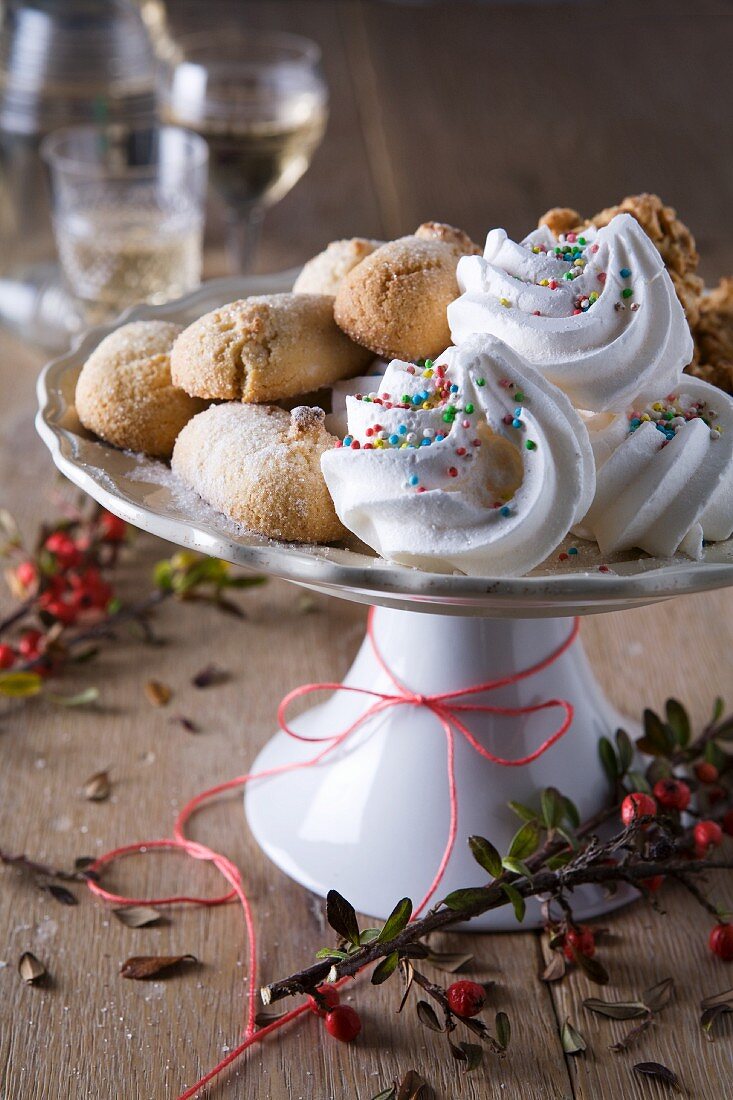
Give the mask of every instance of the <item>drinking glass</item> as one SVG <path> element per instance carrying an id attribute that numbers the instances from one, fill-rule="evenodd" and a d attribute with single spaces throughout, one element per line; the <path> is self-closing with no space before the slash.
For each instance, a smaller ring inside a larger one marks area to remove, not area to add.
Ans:
<path id="1" fill-rule="evenodd" d="M 265 210 L 281 199 L 304 174 L 324 133 L 327 119 L 327 88 L 320 71 L 320 48 L 308 39 L 284 33 L 248 30 L 238 27 L 180 38 L 162 65 L 158 102 L 165 122 L 186 126 L 202 135 L 209 143 L 212 184 L 226 204 L 229 223 L 228 244 L 234 270 L 242 272 L 251 266 Z"/>
<path id="2" fill-rule="evenodd" d="M 114 317 L 121 309 L 141 301 L 162 303 L 190 291 L 200 283 L 208 153 L 206 142 L 196 134 L 174 127 L 119 125 L 105 127 L 81 126 L 55 132 L 45 139 L 40 149 L 51 170 L 54 232 L 62 268 L 68 282 L 84 308 L 88 323 L 94 323 Z"/>

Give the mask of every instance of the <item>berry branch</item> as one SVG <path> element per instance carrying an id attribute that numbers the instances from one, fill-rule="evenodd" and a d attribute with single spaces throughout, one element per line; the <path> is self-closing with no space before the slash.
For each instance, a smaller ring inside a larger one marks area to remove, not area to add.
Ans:
<path id="1" fill-rule="evenodd" d="M 113 589 L 114 570 L 130 537 L 125 522 L 82 496 L 77 504 L 64 501 L 65 516 L 52 525 L 43 525 L 33 550 L 28 551 L 12 516 L 0 509 L 0 560 L 4 560 L 6 582 L 17 603 L 0 622 L 0 698 L 26 698 L 43 694 L 47 678 L 61 675 L 69 664 L 95 656 L 94 642 L 114 638 L 116 629 L 127 623 L 137 623 L 147 641 L 155 641 L 149 620 L 159 606 L 170 599 L 205 601 L 229 613 L 244 614 L 227 596 L 228 591 L 260 584 L 264 578 L 235 576 L 224 561 L 181 551 L 154 566 L 151 589 L 138 600 L 124 604 Z M 91 702 L 98 696 L 94 688 L 72 698 L 45 693 L 49 699 L 69 705 Z"/>
<path id="2" fill-rule="evenodd" d="M 340 938 L 336 947 L 320 949 L 317 962 L 261 990 L 265 1004 L 322 989 L 373 966 L 371 983 L 380 984 L 398 971 L 406 984 L 401 1011 L 412 988 L 419 987 L 441 1006 L 444 1025 L 427 1002 L 418 1002 L 418 1015 L 424 1025 L 450 1035 L 459 1020 L 485 1040 L 494 1053 L 503 1053 L 507 1044 L 493 1039 L 484 1025 L 450 1003 L 460 985 L 473 987 L 474 1003 L 483 1002 L 478 984 L 455 982 L 446 990 L 415 970 L 415 959 L 431 957 L 425 937 L 509 904 L 520 922 L 524 917 L 527 898 L 541 898 L 545 929 L 553 955 L 543 977 L 550 982 L 562 978 L 568 964 L 578 964 L 598 984 L 608 983 L 609 975 L 595 956 L 596 936 L 592 928 L 574 922 L 572 892 L 581 885 L 630 885 L 655 905 L 655 895 L 667 878 L 679 881 L 716 922 L 709 936 L 710 949 L 723 960 L 733 958 L 733 929 L 724 910 L 706 895 L 698 883 L 709 873 L 733 868 L 733 853 L 717 853 L 725 833 L 733 835 L 730 780 L 733 762 L 724 745 L 733 738 L 733 717 L 724 717 L 722 701 L 715 702 L 712 719 L 693 741 L 688 714 L 677 700 L 668 700 L 663 717 L 648 709 L 644 715 L 644 733 L 635 746 L 623 730 L 617 731 L 614 741 L 603 738 L 598 752 L 609 781 L 610 803 L 583 823 L 573 803 L 552 787 L 539 792 L 538 807 L 510 804 L 522 822 L 504 857 L 485 837 L 469 837 L 470 850 L 479 866 L 492 877 L 488 884 L 453 891 L 419 920 L 411 920 L 412 902 L 404 897 L 382 927 L 359 930 L 356 914 L 349 902 L 332 890 L 328 898 L 327 919 Z M 601 840 L 598 834 L 609 821 L 620 819 L 621 828 Z M 473 1063 L 477 1055 L 460 1047 L 451 1051 L 456 1059 Z M 501 1021 L 496 1030 L 508 1039 L 508 1023 Z M 639 770 L 639 751 L 647 755 L 645 770 Z"/>

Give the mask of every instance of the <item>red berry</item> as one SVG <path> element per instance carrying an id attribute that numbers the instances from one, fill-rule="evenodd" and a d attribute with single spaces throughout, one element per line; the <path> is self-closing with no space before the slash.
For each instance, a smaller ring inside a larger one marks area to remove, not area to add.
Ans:
<path id="1" fill-rule="evenodd" d="M 659 891 L 665 880 L 665 876 L 661 875 L 658 875 L 642 880 L 642 886 L 648 891 L 653 893 Z"/>
<path id="2" fill-rule="evenodd" d="M 99 518 L 99 525 L 102 539 L 106 542 L 117 543 L 123 542 L 126 536 L 127 526 L 123 520 L 109 512 L 103 511 Z"/>
<path id="3" fill-rule="evenodd" d="M 592 929 L 586 925 L 580 925 L 569 928 L 565 936 L 564 947 L 564 952 L 566 957 L 569 961 L 573 961 L 576 954 L 581 954 L 588 957 L 592 957 L 595 952 L 595 938 Z"/>
<path id="4" fill-rule="evenodd" d="M 54 555 L 62 568 L 69 568 L 78 564 L 81 560 L 81 554 L 73 540 L 68 534 L 60 531 L 55 531 L 45 540 L 45 548 Z"/>
<path id="5" fill-rule="evenodd" d="M 691 792 L 687 784 L 674 778 L 662 778 L 654 785 L 653 792 L 658 803 L 665 808 L 682 811 L 686 809 L 690 802 Z"/>
<path id="6" fill-rule="evenodd" d="M 709 947 L 714 954 L 725 961 L 733 961 L 733 925 L 726 923 L 720 923 L 711 930 L 709 938 Z"/>
<path id="7" fill-rule="evenodd" d="M 37 577 L 37 570 L 35 565 L 30 559 L 22 562 L 16 567 L 15 574 L 18 581 L 25 588 L 30 588 L 35 584 Z"/>
<path id="8" fill-rule="evenodd" d="M 718 823 L 708 819 L 697 822 L 693 830 L 696 851 L 699 856 L 705 855 L 710 847 L 718 847 L 722 842 L 722 831 L 721 827 Z"/>
<path id="9" fill-rule="evenodd" d="M 21 655 L 28 660 L 31 660 L 38 656 L 40 649 L 40 645 L 43 635 L 38 630 L 28 630 L 21 637 L 18 644 L 18 650 Z"/>
<path id="10" fill-rule="evenodd" d="M 351 1007 L 347 1005 L 337 1005 L 325 1015 L 325 1026 L 330 1035 L 339 1041 L 346 1042 L 353 1041 L 361 1031 L 361 1021 L 357 1012 Z"/>
<path id="11" fill-rule="evenodd" d="M 715 782 L 718 778 L 719 774 L 718 768 L 713 764 L 706 761 L 701 761 L 695 767 L 695 772 L 696 776 L 701 783 L 708 784 Z"/>
<path id="12" fill-rule="evenodd" d="M 621 818 L 624 825 L 629 826 L 641 817 L 652 816 L 656 814 L 657 809 L 656 800 L 646 793 L 638 792 L 633 792 L 625 797 L 621 805 Z"/>
<path id="13" fill-rule="evenodd" d="M 71 602 L 58 598 L 42 598 L 40 603 L 44 610 L 64 625 L 68 625 L 72 624 L 76 621 L 78 613 L 78 609 L 76 605 L 76 601 Z"/>
<path id="14" fill-rule="evenodd" d="M 722 820 L 722 827 L 724 832 L 729 836 L 733 836 L 733 808 L 732 810 L 727 811 Z"/>
<path id="15" fill-rule="evenodd" d="M 486 999 L 486 992 L 483 986 L 475 982 L 467 980 L 463 980 L 452 983 L 445 992 L 450 1010 L 459 1016 L 470 1017 L 477 1015 L 484 1006 Z"/>
<path id="16" fill-rule="evenodd" d="M 323 985 L 318 987 L 317 991 L 320 996 L 321 1004 L 311 995 L 308 999 L 312 1009 L 318 1016 L 325 1018 L 328 1012 L 340 1004 L 340 996 L 338 990 L 330 985 Z M 326 1008 L 322 1007 L 323 1002 L 325 1002 Z"/>
<path id="17" fill-rule="evenodd" d="M 6 644 L 0 644 L 0 670 L 5 670 L 11 668 L 15 662 L 16 658 L 16 654 L 12 647 Z"/>

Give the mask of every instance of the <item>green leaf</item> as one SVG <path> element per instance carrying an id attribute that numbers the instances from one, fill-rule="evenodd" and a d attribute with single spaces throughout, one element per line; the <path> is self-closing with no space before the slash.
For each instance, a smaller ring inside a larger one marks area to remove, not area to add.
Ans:
<path id="1" fill-rule="evenodd" d="M 580 814 L 578 808 L 572 800 L 563 795 L 564 818 L 569 823 L 572 828 L 578 828 L 580 824 Z"/>
<path id="2" fill-rule="evenodd" d="M 691 732 L 691 725 L 688 713 L 683 705 L 677 699 L 671 698 L 666 701 L 665 709 L 666 713 L 667 725 L 671 729 L 676 741 L 679 746 L 684 747 L 689 743 Z"/>
<path id="3" fill-rule="evenodd" d="M 640 772 L 631 770 L 627 774 L 628 790 L 632 792 L 638 792 L 651 793 L 651 787 L 645 776 Z"/>
<path id="4" fill-rule="evenodd" d="M 374 1096 L 371 1100 L 396 1100 L 396 1091 L 394 1086 L 392 1086 L 384 1090 Z"/>
<path id="5" fill-rule="evenodd" d="M 330 959 L 332 958 L 340 960 L 345 960 L 348 956 L 348 952 L 334 948 L 322 948 L 317 951 L 315 957 L 318 959 Z"/>
<path id="6" fill-rule="evenodd" d="M 508 806 L 512 809 L 514 813 L 524 820 L 529 822 L 533 822 L 537 820 L 538 812 L 517 801 L 512 800 L 508 802 Z"/>
<path id="7" fill-rule="evenodd" d="M 90 687 L 80 692 L 72 695 L 61 695 L 53 693 L 47 693 L 46 698 L 57 705 L 71 708 L 89 705 L 98 700 L 99 696 L 99 690 L 95 687 Z"/>
<path id="8" fill-rule="evenodd" d="M 501 861 L 504 868 L 514 874 L 526 877 L 530 882 L 532 878 L 532 873 L 523 860 L 508 856 Z"/>
<path id="9" fill-rule="evenodd" d="M 511 1025 L 508 1015 L 504 1012 L 497 1012 L 495 1019 L 495 1023 L 496 1039 L 502 1050 L 506 1050 L 509 1046 L 511 1035 Z"/>
<path id="10" fill-rule="evenodd" d="M 331 889 L 327 895 L 327 906 L 326 915 L 328 923 L 337 933 L 340 937 L 357 946 L 359 945 L 359 929 L 356 914 L 352 906 L 338 891 Z"/>
<path id="11" fill-rule="evenodd" d="M 542 814 L 545 825 L 548 830 L 552 830 L 561 823 L 564 815 L 564 811 L 563 798 L 556 788 L 552 787 L 547 787 L 541 793 L 541 802 Z"/>
<path id="12" fill-rule="evenodd" d="M 718 723 L 723 714 L 725 705 L 722 697 L 716 697 L 713 707 L 713 711 L 711 720 L 712 724 Z"/>
<path id="13" fill-rule="evenodd" d="M 513 907 L 516 919 L 521 923 L 524 918 L 526 910 L 525 900 L 511 884 L 507 883 L 502 883 L 501 888 Z"/>
<path id="14" fill-rule="evenodd" d="M 469 839 L 469 846 L 474 859 L 485 870 L 494 878 L 501 874 L 502 864 L 501 857 L 495 847 L 486 839 L 480 836 L 471 836 Z"/>
<path id="15" fill-rule="evenodd" d="M 587 1046 L 586 1042 L 582 1035 L 575 1029 L 568 1019 L 566 1019 L 561 1031 L 561 1040 L 564 1053 L 569 1054 L 576 1054 L 585 1051 Z"/>
<path id="16" fill-rule="evenodd" d="M 173 579 L 174 571 L 170 561 L 167 559 L 157 563 L 154 567 L 153 572 L 153 581 L 156 586 L 164 591 L 171 591 L 173 588 Z"/>
<path id="17" fill-rule="evenodd" d="M 462 1052 L 463 1058 L 460 1059 L 464 1064 L 465 1072 L 471 1072 L 481 1065 L 483 1057 L 483 1051 L 482 1046 L 462 1041 L 458 1044 L 458 1048 Z"/>
<path id="18" fill-rule="evenodd" d="M 30 671 L 6 672 L 0 672 L 0 694 L 13 698 L 24 698 L 39 694 L 42 688 L 42 678 L 38 673 Z"/>
<path id="19" fill-rule="evenodd" d="M 604 771 L 611 785 L 614 786 L 619 777 L 619 768 L 616 753 L 610 741 L 607 737 L 603 736 L 599 739 L 598 746 L 598 750 L 601 763 Z"/>
<path id="20" fill-rule="evenodd" d="M 389 978 L 397 968 L 399 964 L 399 953 L 394 951 L 381 960 L 372 973 L 371 979 L 371 983 L 375 985 L 381 984 Z"/>
<path id="21" fill-rule="evenodd" d="M 359 941 L 360 945 L 364 946 L 376 941 L 379 937 L 381 929 L 377 928 L 368 928 L 360 931 Z"/>
<path id="22" fill-rule="evenodd" d="M 719 771 L 723 770 L 729 758 L 727 756 L 714 741 L 709 741 L 705 747 L 704 758 L 706 762 L 714 764 Z"/>
<path id="23" fill-rule="evenodd" d="M 597 984 L 604 985 L 609 983 L 609 975 L 603 966 L 597 958 L 592 958 L 574 950 L 573 951 L 574 958 L 576 963 L 584 972 L 589 979 Z"/>
<path id="24" fill-rule="evenodd" d="M 377 942 L 383 943 L 393 939 L 402 932 L 409 922 L 412 914 L 412 903 L 410 898 L 405 897 L 398 902 L 387 919 L 377 938 Z"/>
<path id="25" fill-rule="evenodd" d="M 547 868 L 554 871 L 559 869 L 567 864 L 573 857 L 573 851 L 565 851 L 549 858 L 546 864 Z"/>
<path id="26" fill-rule="evenodd" d="M 487 896 L 487 888 L 464 888 L 451 892 L 444 900 L 444 904 L 450 909 L 456 911 L 462 911 L 486 900 Z"/>
<path id="27" fill-rule="evenodd" d="M 661 720 L 655 712 L 648 708 L 646 708 L 643 716 L 644 738 L 657 748 L 662 755 L 669 755 L 675 749 L 675 739 L 671 730 Z"/>
<path id="28" fill-rule="evenodd" d="M 616 748 L 622 776 L 631 766 L 634 759 L 634 746 L 627 732 L 620 727 L 615 734 Z"/>
<path id="29" fill-rule="evenodd" d="M 238 589 L 244 589 L 265 584 L 268 578 L 264 576 L 254 575 L 256 576 L 240 576 L 226 579 L 224 587 Z"/>
<path id="30" fill-rule="evenodd" d="M 512 840 L 509 849 L 508 856 L 522 860 L 532 854 L 537 848 L 539 841 L 539 831 L 534 823 L 529 821 L 519 829 Z"/>

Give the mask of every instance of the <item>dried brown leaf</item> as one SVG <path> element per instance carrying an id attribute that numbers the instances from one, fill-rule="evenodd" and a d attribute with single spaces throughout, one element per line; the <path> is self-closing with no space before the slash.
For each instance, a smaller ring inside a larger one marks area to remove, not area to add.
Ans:
<path id="1" fill-rule="evenodd" d="M 173 716 L 169 719 L 170 723 L 179 725 L 188 732 L 193 734 L 201 732 L 201 727 L 196 722 L 181 713 Z"/>
<path id="2" fill-rule="evenodd" d="M 555 951 L 540 977 L 542 981 L 549 982 L 553 982 L 561 980 L 564 976 L 567 968 L 565 958 L 562 951 Z"/>
<path id="3" fill-rule="evenodd" d="M 169 686 L 158 680 L 150 680 L 145 683 L 144 689 L 147 699 L 153 706 L 160 707 L 166 706 L 172 697 L 172 691 Z"/>
<path id="4" fill-rule="evenodd" d="M 640 1062 L 633 1066 L 634 1072 L 638 1074 L 652 1077 L 669 1085 L 677 1092 L 681 1092 L 679 1079 L 674 1071 L 659 1063 L 653 1062 Z"/>
<path id="5" fill-rule="evenodd" d="M 573 1026 L 567 1018 L 561 1030 L 561 1039 L 563 1051 L 567 1054 L 577 1054 L 586 1050 L 587 1045 L 584 1038 Z"/>
<path id="6" fill-rule="evenodd" d="M 137 980 L 147 980 L 161 976 L 185 963 L 196 964 L 198 960 L 191 954 L 172 956 L 135 956 L 128 959 L 121 966 L 120 971 L 121 977 Z"/>
<path id="7" fill-rule="evenodd" d="M 21 955 L 18 965 L 18 970 L 21 978 L 27 984 L 33 984 L 44 978 L 47 974 L 46 966 L 34 955 L 30 952 L 26 952 Z"/>
<path id="8" fill-rule="evenodd" d="M 674 988 L 674 979 L 671 977 L 665 979 L 643 992 L 641 998 L 643 1002 L 651 1012 L 658 1012 L 668 1003 L 672 996 Z"/>
<path id="9" fill-rule="evenodd" d="M 416 1009 L 418 1017 L 421 1023 L 432 1031 L 442 1032 L 443 1028 L 433 1008 L 427 1001 L 422 1000 L 417 1003 Z"/>
<path id="10" fill-rule="evenodd" d="M 82 788 L 85 799 L 100 802 L 106 800 L 109 796 L 111 792 L 111 783 L 108 771 L 104 770 L 93 774 L 85 781 Z"/>
<path id="11" fill-rule="evenodd" d="M 721 1005 L 725 1005 L 733 1008 L 733 988 L 731 988 L 705 998 L 700 1003 L 700 1008 L 703 1010 Z"/>
<path id="12" fill-rule="evenodd" d="M 595 998 L 586 998 L 583 1003 L 585 1008 L 600 1015 L 619 1020 L 627 1020 L 642 1017 L 649 1012 L 647 1005 L 639 1001 L 621 1002 L 610 1002 Z"/>
<path id="13" fill-rule="evenodd" d="M 201 689 L 219 685 L 227 682 L 230 678 L 229 672 L 212 664 L 202 669 L 192 678 L 191 682 L 194 687 Z"/>
<path id="14" fill-rule="evenodd" d="M 74 906 L 78 905 L 78 898 L 68 888 L 56 883 L 47 883 L 43 885 L 42 889 L 54 898 L 58 903 L 68 906 Z"/>
<path id="15" fill-rule="evenodd" d="M 427 1093 L 429 1088 L 427 1081 L 414 1070 L 409 1070 L 400 1083 L 399 1088 L 396 1094 L 396 1100 L 426 1100 Z"/>
<path id="16" fill-rule="evenodd" d="M 123 906 L 112 910 L 113 915 L 125 926 L 131 928 L 139 928 L 149 926 L 160 921 L 161 917 L 161 913 L 154 908 L 146 906 Z"/>

